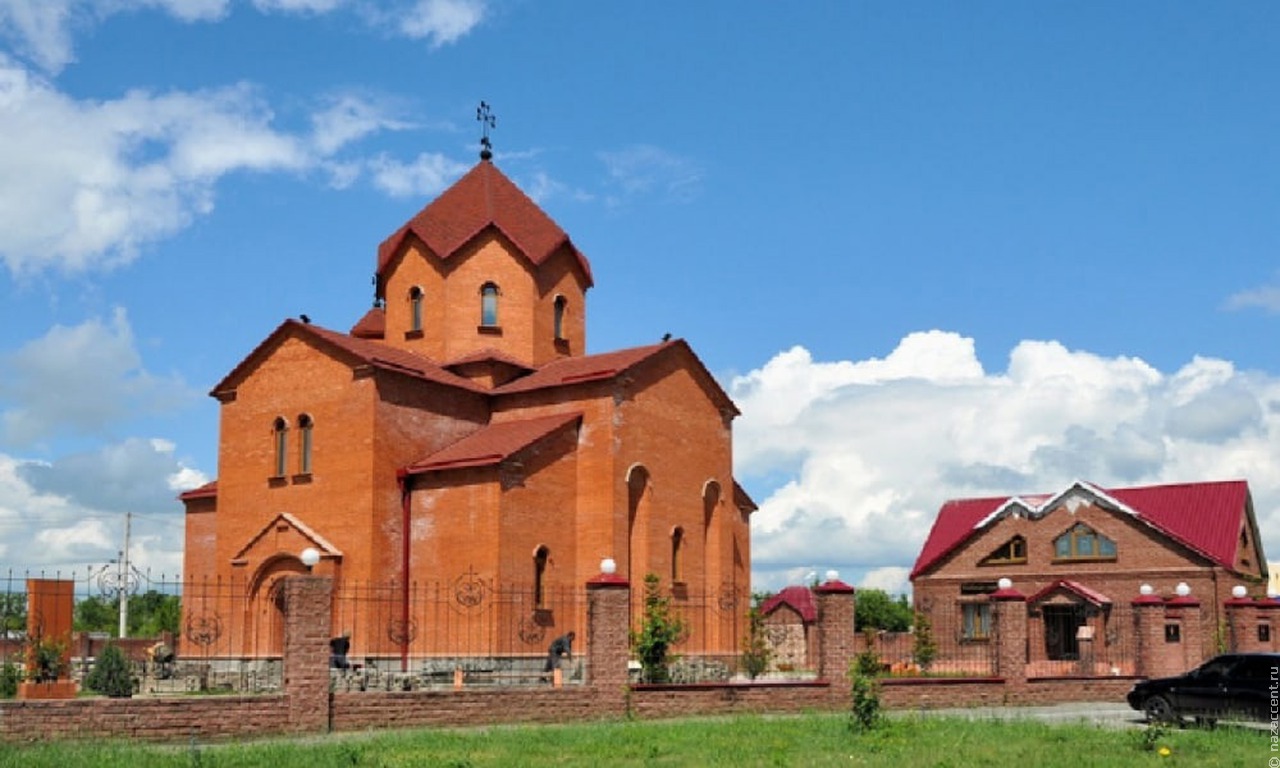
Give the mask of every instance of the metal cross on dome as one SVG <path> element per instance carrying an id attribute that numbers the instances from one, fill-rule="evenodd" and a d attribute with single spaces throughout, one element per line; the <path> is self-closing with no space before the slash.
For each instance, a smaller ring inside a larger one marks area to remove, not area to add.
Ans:
<path id="1" fill-rule="evenodd" d="M 492 158 L 492 146 L 489 137 L 489 130 L 496 127 L 496 116 L 491 113 L 490 106 L 485 101 L 481 101 L 477 109 L 476 118 L 482 125 L 481 151 L 480 156 L 482 160 L 488 160 Z"/>

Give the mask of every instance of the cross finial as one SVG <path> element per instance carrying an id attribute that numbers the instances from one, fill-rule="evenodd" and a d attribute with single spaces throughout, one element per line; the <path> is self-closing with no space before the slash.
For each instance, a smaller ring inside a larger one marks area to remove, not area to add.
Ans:
<path id="1" fill-rule="evenodd" d="M 490 106 L 485 101 L 481 101 L 477 109 L 476 116 L 477 121 L 481 122 L 482 126 L 481 150 L 480 155 L 481 159 L 486 161 L 492 159 L 492 146 L 489 137 L 489 130 L 496 127 L 496 117 L 490 112 Z"/>

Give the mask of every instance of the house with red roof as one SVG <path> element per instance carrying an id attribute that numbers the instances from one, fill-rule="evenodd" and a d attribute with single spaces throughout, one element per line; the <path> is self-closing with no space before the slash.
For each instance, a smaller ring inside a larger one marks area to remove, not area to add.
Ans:
<path id="1" fill-rule="evenodd" d="M 942 654 L 960 656 L 992 639 L 990 595 L 1003 587 L 1025 597 L 1028 614 L 1028 663 L 1041 674 L 1112 674 L 1129 671 L 1135 642 L 1129 606 L 1142 593 L 1149 599 L 1164 598 L 1200 612 L 1200 647 L 1210 654 L 1217 645 L 1226 617 L 1223 606 L 1238 585 L 1254 596 L 1265 597 L 1268 573 L 1248 484 L 1242 480 L 1105 489 L 1080 480 L 1053 494 L 951 500 L 942 506 L 911 573 L 916 609 L 928 616 Z M 1179 641 L 1171 631 L 1169 642 Z"/>
<path id="2" fill-rule="evenodd" d="M 582 628 L 578 595 L 607 558 L 636 587 L 652 572 L 676 599 L 710 594 L 719 611 L 696 626 L 698 648 L 736 654 L 749 595 L 751 500 L 732 476 L 732 424 L 739 411 L 689 345 L 680 338 L 616 351 L 588 353 L 586 295 L 595 280 L 588 259 L 562 229 L 486 157 L 377 247 L 374 305 L 346 333 L 304 320 L 285 320 L 212 388 L 221 408 L 217 481 L 181 495 L 186 510 L 185 577 L 192 583 L 219 585 L 214 591 L 191 590 L 184 600 L 188 625 L 217 626 L 230 654 L 270 656 L 281 652 L 282 608 L 272 595 L 283 576 L 310 570 L 335 580 L 334 630 L 349 633 L 352 656 L 470 653 L 543 656 L 548 638 Z M 443 627 L 473 614 L 486 617 L 460 648 Z M 416 600 L 428 591 L 449 605 L 428 616 Z M 341 601 L 362 590 L 377 602 L 357 609 Z M 501 592 L 501 607 L 483 605 Z"/>

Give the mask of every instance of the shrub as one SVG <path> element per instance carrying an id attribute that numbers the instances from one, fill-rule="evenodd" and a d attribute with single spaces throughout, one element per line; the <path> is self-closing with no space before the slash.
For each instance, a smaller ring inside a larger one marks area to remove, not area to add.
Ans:
<path id="1" fill-rule="evenodd" d="M 98 693 L 114 698 L 127 698 L 133 695 L 133 683 L 130 665 L 123 652 L 117 644 L 108 644 L 99 655 L 92 670 L 85 680 L 86 687 Z"/>
<path id="2" fill-rule="evenodd" d="M 15 697 L 21 680 L 21 673 L 16 665 L 9 661 L 5 661 L 0 667 L 0 698 L 7 699 Z"/>
<path id="3" fill-rule="evenodd" d="M 849 724 L 850 730 L 856 733 L 872 730 L 880 724 L 882 718 L 881 705 L 878 693 L 878 684 L 875 677 L 859 673 L 856 668 L 851 672 L 852 680 L 852 703 Z"/>
<path id="4" fill-rule="evenodd" d="M 28 645 L 32 666 L 27 671 L 28 678 L 36 682 L 53 682 L 66 675 L 70 668 L 67 660 L 68 642 L 46 637 L 36 634 L 28 637 Z"/>
<path id="5" fill-rule="evenodd" d="M 671 648 L 685 637 L 687 629 L 685 623 L 671 612 L 670 598 L 662 596 L 658 575 L 650 573 L 644 577 L 645 588 L 644 613 L 640 629 L 630 631 L 629 636 L 631 646 L 641 664 L 641 681 L 648 683 L 665 683 L 669 678 L 667 664 L 675 659 L 670 654 Z"/>
<path id="6" fill-rule="evenodd" d="M 749 679 L 754 680 L 767 670 L 772 655 L 772 651 L 769 645 L 763 616 L 758 606 L 750 608 L 748 615 L 748 631 L 744 643 L 741 659 L 743 670 Z"/>

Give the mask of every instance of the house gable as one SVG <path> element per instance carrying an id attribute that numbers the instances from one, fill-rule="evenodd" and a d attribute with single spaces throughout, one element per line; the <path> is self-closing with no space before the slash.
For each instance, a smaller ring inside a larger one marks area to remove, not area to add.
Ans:
<path id="1" fill-rule="evenodd" d="M 1233 481 L 1105 490 L 1078 480 L 1058 494 L 949 501 L 942 507 L 912 571 L 911 579 L 933 572 L 945 562 L 952 562 L 976 538 L 1007 520 L 1039 521 L 1055 519 L 1060 514 L 1072 517 L 1081 509 L 1106 511 L 1148 529 L 1154 541 L 1160 541 L 1190 555 L 1196 561 L 1236 570 L 1241 527 L 1254 517 L 1245 482 Z M 1002 541 L 989 541 L 992 550 Z M 1251 543 L 1261 551 L 1255 536 Z M 1035 535 L 1044 539 L 1044 533 L 1037 531 Z"/>

